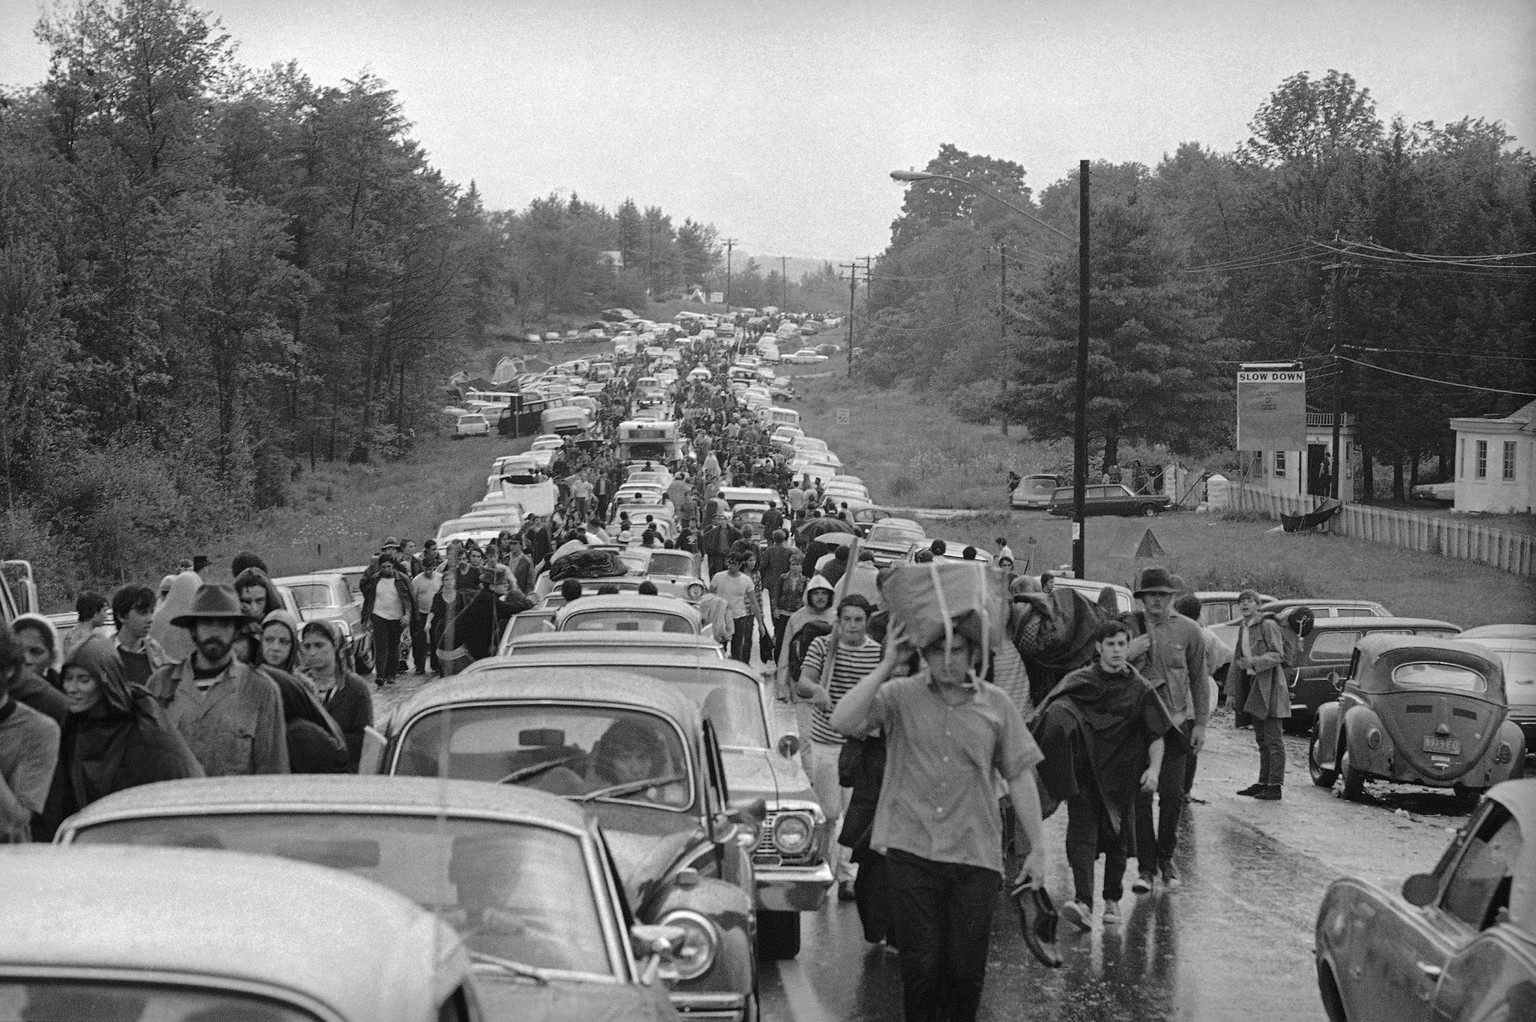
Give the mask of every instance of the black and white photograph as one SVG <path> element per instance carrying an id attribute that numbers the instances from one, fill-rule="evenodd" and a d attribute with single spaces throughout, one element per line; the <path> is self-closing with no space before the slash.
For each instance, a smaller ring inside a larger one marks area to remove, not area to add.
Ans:
<path id="1" fill-rule="evenodd" d="M 0 1022 L 1536 1022 L 1536 7 L 1527 0 L 793 0 L 0 0 Z"/>

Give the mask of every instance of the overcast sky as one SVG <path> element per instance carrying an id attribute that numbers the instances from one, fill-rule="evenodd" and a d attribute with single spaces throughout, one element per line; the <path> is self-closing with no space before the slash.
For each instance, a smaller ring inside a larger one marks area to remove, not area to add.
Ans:
<path id="1" fill-rule="evenodd" d="M 1531 0 L 906 0 L 711 0 L 192 0 L 221 20 L 251 67 L 294 59 L 315 82 L 334 85 L 367 69 L 390 83 L 433 163 L 456 182 L 476 181 L 490 208 L 519 208 L 553 190 L 614 207 L 625 198 L 709 223 L 753 252 L 842 259 L 881 251 L 903 196 L 888 171 L 925 165 L 942 143 L 1022 163 L 1035 190 L 1063 177 L 1082 158 L 1155 163 L 1185 140 L 1228 151 L 1245 138 L 1252 113 L 1283 79 L 1298 71 L 1346 70 L 1374 95 L 1380 116 L 1444 122 L 1470 115 L 1501 121 L 1529 149 L 1536 134 L 1536 3 Z M 0 0 L 0 84 L 31 84 L 44 78 L 47 55 L 32 37 L 37 0 Z"/>

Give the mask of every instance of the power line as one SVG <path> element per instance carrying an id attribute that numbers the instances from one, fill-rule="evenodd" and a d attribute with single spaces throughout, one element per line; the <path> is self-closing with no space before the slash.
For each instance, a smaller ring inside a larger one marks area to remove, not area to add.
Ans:
<path id="1" fill-rule="evenodd" d="M 1478 358 L 1536 362 L 1536 357 L 1449 349 L 1417 348 L 1397 348 L 1371 347 L 1356 345 L 1343 345 L 1345 348 L 1359 352 L 1376 353 L 1388 353 L 1430 355 L 1454 355 Z"/>
<path id="2" fill-rule="evenodd" d="M 1486 387 L 1437 379 L 1391 369 L 1341 355 L 1335 357 L 1340 361 L 1357 365 L 1380 372 L 1442 386 L 1492 393 L 1536 398 L 1536 393 Z"/>
<path id="3" fill-rule="evenodd" d="M 1345 240 L 1344 244 L 1369 249 L 1410 259 L 1434 262 L 1479 263 L 1498 263 L 1504 260 L 1530 258 L 1536 258 L 1536 252 L 1477 254 L 1478 255 L 1441 255 L 1410 252 L 1394 249 L 1369 241 L 1362 242 Z"/>

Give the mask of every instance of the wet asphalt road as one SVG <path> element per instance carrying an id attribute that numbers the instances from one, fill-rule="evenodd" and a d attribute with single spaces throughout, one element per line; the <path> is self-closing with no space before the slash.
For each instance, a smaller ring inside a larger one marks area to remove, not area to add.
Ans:
<path id="1" fill-rule="evenodd" d="M 1224 710 L 1217 710 L 1183 823 L 1176 862 L 1183 878 L 1178 888 L 1139 897 L 1128 893 L 1136 861 L 1127 872 L 1122 924 L 1105 926 L 1096 913 L 1092 930 L 1084 934 L 1063 923 L 1059 944 L 1066 964 L 1059 970 L 1045 970 L 1026 952 L 1010 903 L 1001 899 L 994 923 L 981 1019 L 996 1022 L 1162 1022 L 1166 1021 L 1324 1022 L 1311 953 L 1316 909 L 1329 882 L 1343 875 L 1360 876 L 1395 892 L 1410 874 L 1432 868 L 1453 830 L 1470 811 L 1447 791 L 1371 782 L 1365 804 L 1350 803 L 1311 784 L 1306 771 L 1306 739 L 1288 735 L 1285 800 L 1266 804 L 1234 795 L 1256 778 L 1257 755 L 1251 730 L 1234 731 Z M 802 917 L 803 947 L 795 961 L 762 964 L 760 993 L 763 1022 L 819 1022 L 902 1019 L 899 959 L 864 942 L 855 906 L 834 901 Z M 1051 861 L 1049 888 L 1058 906 L 1070 897 L 1071 881 L 1064 854 L 1065 809 L 1045 822 Z M 374 695 L 379 716 L 423 684 L 417 675 Z"/>
<path id="2" fill-rule="evenodd" d="M 1057 971 L 1041 968 L 1027 952 L 1006 900 L 994 918 L 982 1019 L 1101 1022 L 1325 1020 L 1316 989 L 1311 950 L 1316 909 L 1329 882 L 1344 874 L 1362 876 L 1395 891 L 1410 873 L 1431 868 L 1465 810 L 1448 793 L 1373 784 L 1374 804 L 1352 804 L 1313 786 L 1305 771 L 1305 740 L 1288 737 L 1288 782 L 1282 803 L 1257 803 L 1233 794 L 1255 778 L 1257 759 L 1251 731 L 1232 731 L 1225 717 L 1214 724 L 1185 821 L 1177 861 L 1184 880 L 1177 889 L 1139 897 L 1126 892 L 1122 924 L 1106 926 L 1096 917 L 1090 933 L 1062 926 L 1060 945 L 1066 965 Z M 804 945 L 796 961 L 765 965 L 760 984 L 764 1020 L 900 1020 L 902 1015 L 899 961 L 864 942 L 854 905 L 833 902 L 804 917 Z M 1065 810 L 1046 822 L 1052 861 L 1049 887 L 1059 906 L 1072 888 L 1064 854 Z"/>

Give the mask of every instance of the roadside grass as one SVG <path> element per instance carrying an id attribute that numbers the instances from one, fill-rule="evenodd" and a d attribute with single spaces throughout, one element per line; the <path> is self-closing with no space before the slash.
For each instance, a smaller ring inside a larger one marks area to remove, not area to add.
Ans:
<path id="1" fill-rule="evenodd" d="M 897 506 L 979 509 L 1002 507 L 1006 501 L 1006 475 L 1010 468 L 1022 473 L 1054 470 L 1071 460 L 1067 446 L 1001 437 L 998 428 L 958 421 L 937 395 L 933 397 L 899 388 L 882 391 L 845 379 L 846 363 L 836 357 L 821 366 L 787 367 L 801 396 L 797 405 L 806 434 L 821 438 L 842 460 L 848 473 L 861 477 L 877 501 Z M 848 424 L 838 424 L 838 409 L 848 410 Z"/>
<path id="2" fill-rule="evenodd" d="M 303 573 L 325 567 L 338 567 L 366 563 L 386 537 L 415 540 L 419 549 L 423 540 L 432 537 L 441 522 L 457 516 L 484 494 L 484 481 L 495 456 L 527 449 L 530 439 L 511 440 L 495 436 L 454 441 L 446 437 L 427 439 L 406 460 L 380 465 L 322 464 L 313 472 L 306 470 L 294 486 L 290 505 L 265 512 L 207 549 L 212 569 L 218 576 L 226 572 L 234 554 L 245 549 L 261 555 L 275 576 Z"/>
<path id="3" fill-rule="evenodd" d="M 1192 512 L 1176 512 L 1151 519 L 1099 517 L 1086 521 L 1088 578 L 1131 585 L 1139 568 L 1155 563 L 1167 566 L 1197 589 L 1236 590 L 1251 587 L 1279 597 L 1363 598 L 1378 601 L 1398 615 L 1437 618 L 1466 627 L 1494 623 L 1536 623 L 1536 581 L 1478 564 L 1323 534 L 1286 534 L 1275 523 L 1234 520 Z M 994 551 L 996 537 L 1007 537 L 1020 567 L 1029 559 L 1031 574 L 1071 563 L 1070 522 L 1037 512 L 1016 511 L 948 521 L 921 520 L 929 535 Z M 1168 556 L 1140 562 L 1111 554 L 1111 548 L 1132 549 L 1148 528 Z"/>

